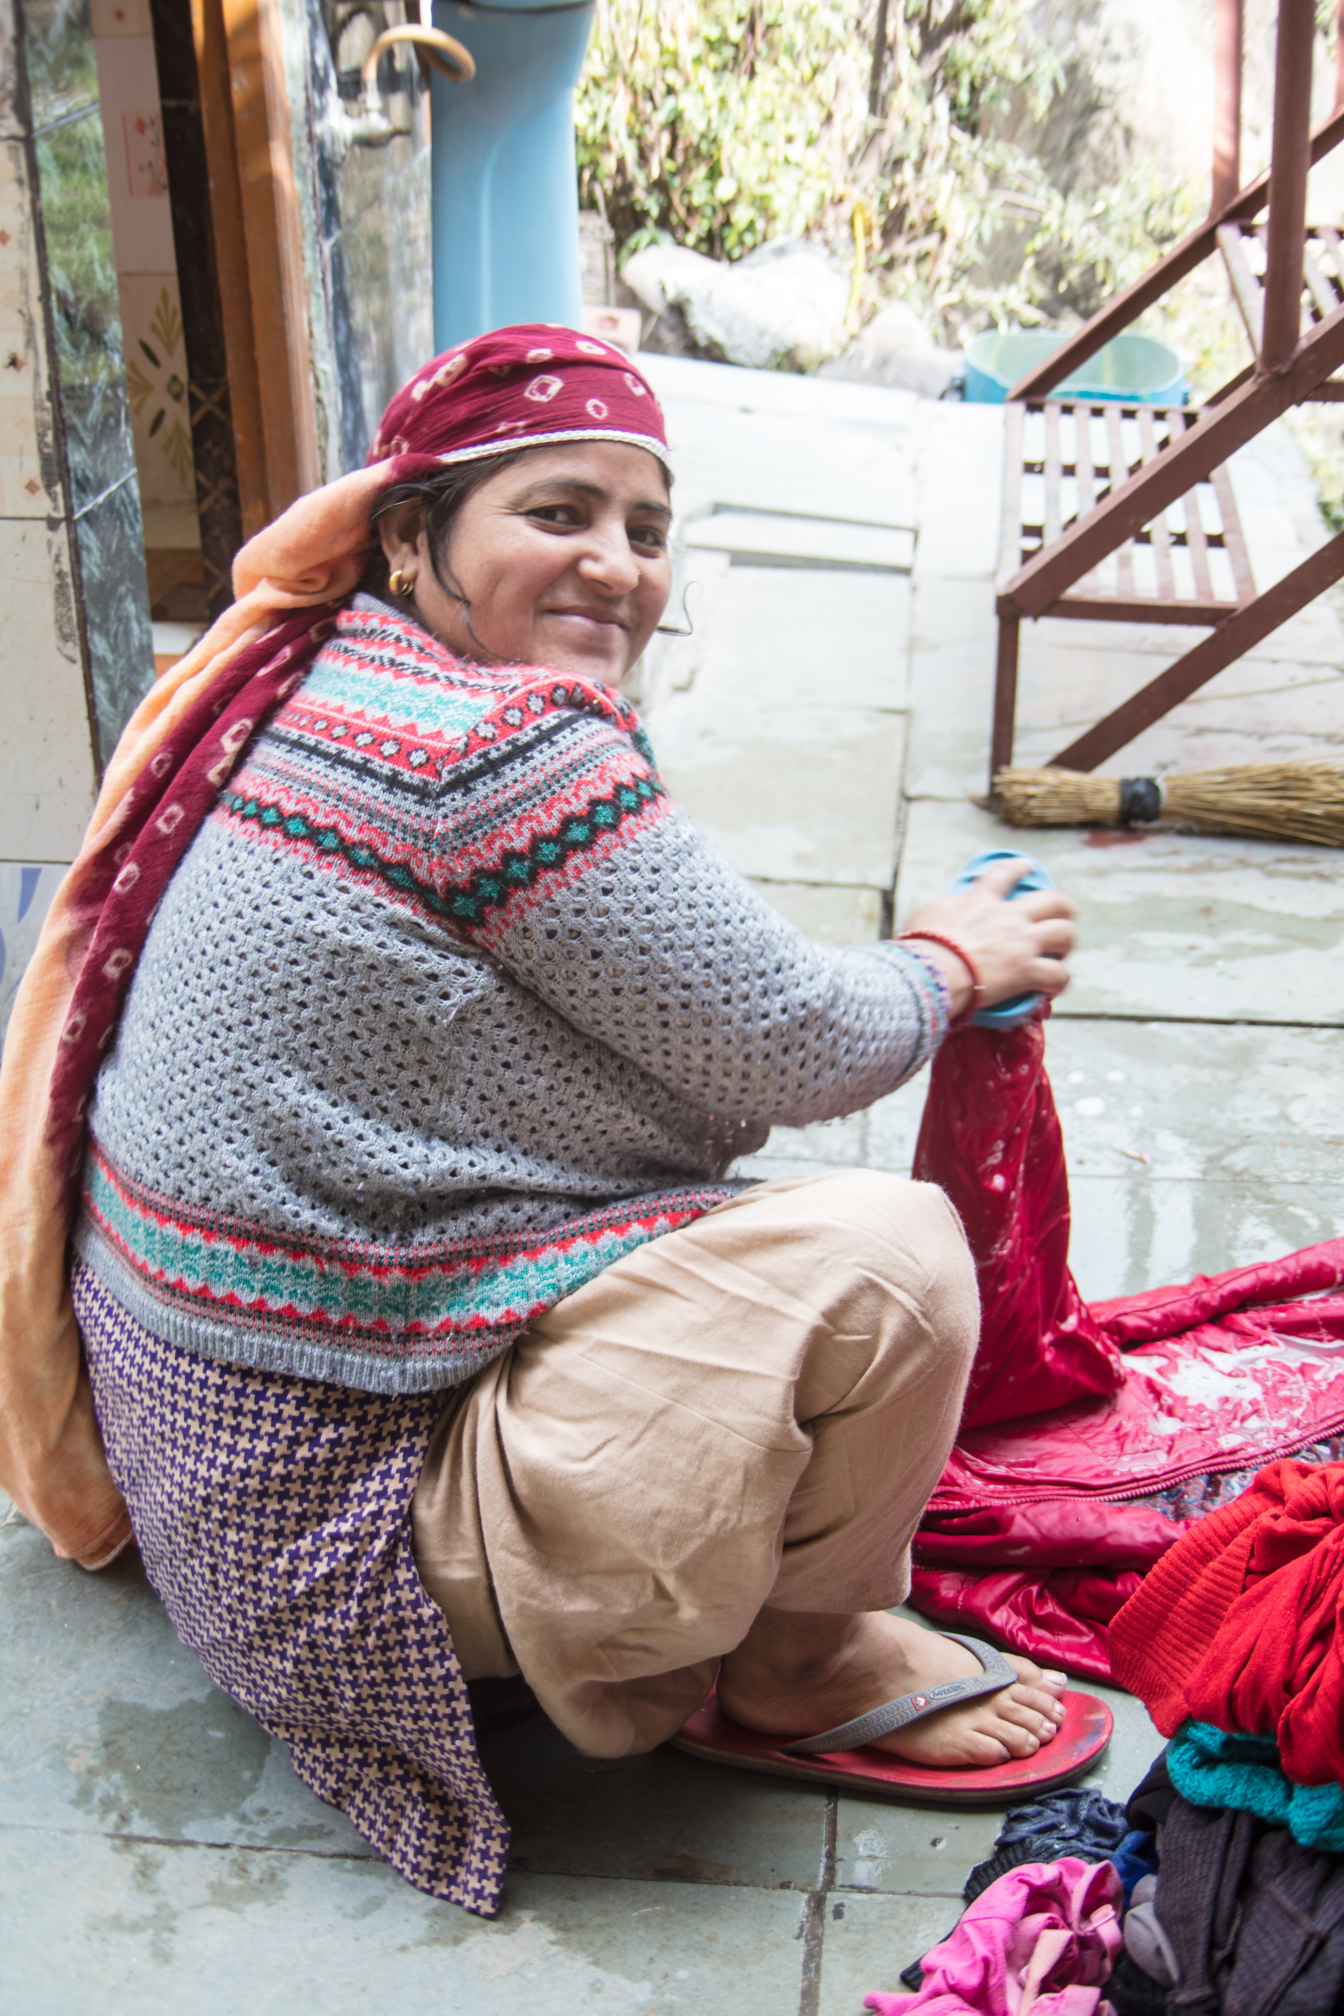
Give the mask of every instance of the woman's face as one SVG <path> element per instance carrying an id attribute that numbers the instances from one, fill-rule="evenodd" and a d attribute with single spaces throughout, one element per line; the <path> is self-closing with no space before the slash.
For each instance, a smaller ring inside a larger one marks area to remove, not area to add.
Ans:
<path id="1" fill-rule="evenodd" d="M 668 488 L 661 466 L 650 452 L 624 444 L 595 441 L 535 449 L 472 491 L 454 522 L 439 569 L 470 607 L 445 591 L 431 563 L 427 534 L 404 523 L 383 525 L 382 541 L 389 568 L 414 579 L 413 606 L 424 625 L 461 657 L 549 665 L 616 685 L 640 656 L 663 613 L 670 589 Z"/>

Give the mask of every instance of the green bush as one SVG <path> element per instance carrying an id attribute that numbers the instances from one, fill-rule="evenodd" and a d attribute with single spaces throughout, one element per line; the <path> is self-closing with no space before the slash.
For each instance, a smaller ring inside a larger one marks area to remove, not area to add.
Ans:
<path id="1" fill-rule="evenodd" d="M 659 237 L 727 259 L 788 232 L 824 240 L 856 262 L 855 316 L 894 291 L 915 303 L 948 340 L 960 342 L 991 321 L 1029 322 L 1088 314 L 1110 290 L 1134 277 L 1188 221 L 1189 194 L 1159 190 L 1141 173 L 1087 201 L 1055 189 L 1033 157 L 1004 135 L 1015 121 L 1044 118 L 1063 78 L 1052 51 L 1025 30 L 1023 0 L 889 0 L 889 41 L 877 118 L 867 113 L 874 8 L 840 0 L 601 0 L 577 102 L 581 199 L 603 203 L 623 255 Z"/>
<path id="2" fill-rule="evenodd" d="M 711 256 L 733 258 L 771 237 L 815 229 L 845 174 L 846 109 L 864 58 L 843 9 L 826 0 L 601 0 L 578 101 L 577 129 L 581 195 L 588 201 L 600 190 L 618 242 L 626 250 L 664 235 Z"/>

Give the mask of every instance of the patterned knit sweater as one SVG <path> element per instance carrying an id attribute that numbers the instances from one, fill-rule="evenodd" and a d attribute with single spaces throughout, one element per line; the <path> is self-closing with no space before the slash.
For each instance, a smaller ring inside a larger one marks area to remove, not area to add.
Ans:
<path id="1" fill-rule="evenodd" d="M 158 1338 L 207 1355 L 374 1391 L 425 1391 L 467 1379 L 539 1314 L 636 1245 L 690 1220 L 743 1187 L 724 1176 L 734 1157 L 759 1149 L 773 1123 L 802 1124 L 859 1109 L 898 1085 L 928 1058 L 946 1026 L 946 1000 L 929 966 L 894 944 L 834 949 L 814 945 L 768 907 L 670 803 L 629 704 L 600 684 L 535 668 L 464 665 L 402 614 L 359 596 L 301 684 L 257 740 L 184 857 L 155 919 L 95 1094 L 76 1248 L 119 1301 Z"/>

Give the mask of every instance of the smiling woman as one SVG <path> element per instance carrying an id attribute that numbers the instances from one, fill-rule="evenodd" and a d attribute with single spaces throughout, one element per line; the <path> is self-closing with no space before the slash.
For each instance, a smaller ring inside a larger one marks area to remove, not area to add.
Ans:
<path id="1" fill-rule="evenodd" d="M 665 608 L 670 586 L 668 539 L 671 511 L 666 470 L 649 451 L 620 442 L 588 441 L 518 452 L 390 491 L 373 513 L 387 587 L 432 632 L 461 653 L 489 662 L 552 664 L 617 684 L 641 655 Z"/>
<path id="2" fill-rule="evenodd" d="M 620 353 L 575 332 L 534 325 L 481 337 L 426 365 L 389 406 L 370 468 L 303 499 L 239 556 L 239 603 L 146 700 L 118 747 L 85 849 L 56 901 L 17 1001 L 0 1077 L 0 1477 L 63 1551 L 98 1566 L 131 1532 L 178 1631 L 216 1680 L 288 1744 L 298 1773 L 416 1885 L 485 1913 L 498 1908 L 508 1833 L 475 1754 L 468 1682 L 522 1676 L 553 1721 L 588 1754 L 641 1752 L 672 1736 L 710 1694 L 789 1771 L 786 1737 L 826 1752 L 871 1743 L 883 1784 L 912 1773 L 941 1797 L 1057 1782 L 1089 1761 L 1051 1762 L 1063 1679 L 888 1616 L 910 1587 L 909 1540 L 951 1447 L 977 1332 L 975 1269 L 942 1192 L 868 1170 L 756 1186 L 728 1173 L 771 1129 L 857 1111 L 910 1077 L 973 1003 L 1064 986 L 1069 905 L 1053 892 L 1006 902 L 1016 863 L 918 913 L 900 942 L 828 949 L 808 942 L 720 859 L 669 798 L 621 682 L 659 620 L 669 592 L 667 444 L 653 393 Z"/>

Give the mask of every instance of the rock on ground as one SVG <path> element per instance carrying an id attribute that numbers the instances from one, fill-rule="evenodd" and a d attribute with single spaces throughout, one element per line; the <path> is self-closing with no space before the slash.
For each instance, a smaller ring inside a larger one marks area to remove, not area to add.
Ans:
<path id="1" fill-rule="evenodd" d="M 622 269 L 622 279 L 655 316 L 662 318 L 671 310 L 680 311 L 692 340 L 702 354 L 747 367 L 813 371 L 842 350 L 845 342 L 849 282 L 822 249 L 793 239 L 780 239 L 729 265 L 679 246 L 650 246 L 632 256 Z"/>

